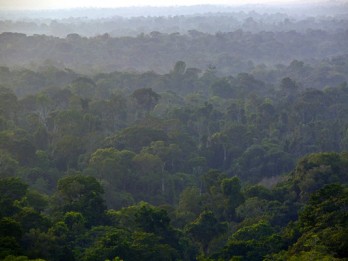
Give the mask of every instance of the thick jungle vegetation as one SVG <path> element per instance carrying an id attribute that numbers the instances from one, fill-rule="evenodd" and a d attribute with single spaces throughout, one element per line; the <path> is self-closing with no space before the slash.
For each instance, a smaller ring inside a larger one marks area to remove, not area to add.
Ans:
<path id="1" fill-rule="evenodd" d="M 0 34 L 0 200 L 0 260 L 72 260 L 201 260 L 348 260 L 348 84 L 347 32 L 338 27 L 347 22 L 320 18 L 320 22 L 308 22 L 307 26 L 326 24 L 321 30 L 291 31 L 236 31 L 215 33 L 194 31 L 180 34 L 157 32 L 135 36 L 117 37 L 106 35 L 91 37 L 70 34 L 64 38 L 8 32 Z"/>

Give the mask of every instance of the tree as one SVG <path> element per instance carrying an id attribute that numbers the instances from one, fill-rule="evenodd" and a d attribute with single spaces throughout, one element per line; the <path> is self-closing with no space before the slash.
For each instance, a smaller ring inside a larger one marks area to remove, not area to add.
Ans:
<path id="1" fill-rule="evenodd" d="M 51 115 L 51 113 L 54 109 L 54 105 L 52 99 L 46 95 L 47 94 L 40 92 L 42 93 L 38 93 L 35 97 L 34 104 L 35 102 L 35 112 L 38 116 L 40 123 L 44 126 L 47 131 L 49 127 L 49 119 Z"/>
<path id="2" fill-rule="evenodd" d="M 68 229 L 74 233 L 80 233 L 83 231 L 85 223 L 85 220 L 81 213 L 72 211 L 65 213 L 64 218 L 64 223 L 67 225 Z"/>
<path id="3" fill-rule="evenodd" d="M 184 189 L 180 195 L 179 203 L 177 209 L 179 213 L 189 213 L 193 214 L 193 217 L 197 217 L 201 212 L 203 207 L 202 196 L 199 189 L 195 187 L 188 187 Z"/>
<path id="4" fill-rule="evenodd" d="M 181 162 L 179 160 L 182 152 L 177 144 L 166 144 L 166 142 L 159 140 L 161 141 L 155 141 L 151 142 L 150 146 L 144 148 L 142 151 L 145 152 L 155 155 L 156 155 L 162 159 L 163 163 L 163 170 L 166 170 L 171 171 L 175 170 L 177 165 L 180 165 Z"/>
<path id="5" fill-rule="evenodd" d="M 8 217 L 5 217 L 0 220 L 0 233 L 1 237 L 5 236 L 8 237 L 12 237 L 16 239 L 18 241 L 20 240 L 23 234 L 23 231 L 19 222 L 18 222 L 12 218 Z"/>
<path id="6" fill-rule="evenodd" d="M 67 170 L 71 168 L 77 168 L 78 159 L 81 153 L 82 154 L 85 150 L 85 144 L 83 144 L 83 140 L 82 138 L 70 135 L 65 135 L 57 141 L 55 143 L 53 146 L 53 159 L 57 168 L 60 170 Z"/>
<path id="7" fill-rule="evenodd" d="M 240 180 L 236 177 L 232 177 L 234 178 L 226 178 L 221 181 L 221 190 L 225 198 L 225 215 L 227 220 L 231 220 L 231 219 L 235 218 L 235 210 L 239 205 L 243 203 L 244 199 L 244 198 L 241 192 L 241 187 Z"/>
<path id="8" fill-rule="evenodd" d="M 298 195 L 303 201 L 307 201 L 311 193 L 315 192 L 320 189 L 326 185 L 333 183 L 340 183 L 345 184 L 348 180 L 348 176 L 346 171 L 347 167 L 347 163 L 348 155 L 345 153 L 340 154 L 334 153 L 317 153 L 313 154 L 310 154 L 302 158 L 298 163 L 295 170 L 292 174 L 291 178 L 294 183 L 299 190 Z"/>
<path id="9" fill-rule="evenodd" d="M 13 91 L 0 85 L 0 116 L 3 116 L 5 119 L 10 120 L 15 120 L 18 109 L 18 105 L 17 98 Z"/>
<path id="10" fill-rule="evenodd" d="M 27 191 L 28 187 L 28 185 L 24 183 L 18 178 L 10 177 L 12 178 L 4 178 L 0 179 L 0 196 L 1 194 L 0 203 L 0 216 L 11 216 L 13 215 L 19 211 L 19 207 L 15 203 L 16 201 L 20 201 L 25 195 Z"/>
<path id="11" fill-rule="evenodd" d="M 210 169 L 204 174 L 202 178 L 205 188 L 205 192 L 210 193 L 208 194 L 213 194 L 217 191 L 221 191 L 221 187 L 220 185 L 222 180 L 226 178 L 226 174 L 225 173 L 218 170 L 212 169 Z"/>
<path id="12" fill-rule="evenodd" d="M 312 251 L 302 251 L 301 253 L 297 254 L 288 254 L 286 251 L 282 251 L 277 254 L 274 254 L 266 257 L 264 260 L 269 261 L 280 261 L 284 260 L 293 261 L 308 261 L 312 260 L 331 261 L 338 261 L 343 259 L 335 258 L 333 255 L 329 254 L 325 254 L 315 250 L 310 250 Z"/>
<path id="13" fill-rule="evenodd" d="M 242 179 L 243 180 L 247 180 L 255 182 L 259 181 L 263 178 L 268 177 L 278 176 L 291 170 L 293 166 L 293 161 L 289 154 L 283 151 L 280 146 L 276 143 L 270 142 L 265 140 L 260 144 L 255 144 L 247 148 L 235 164 L 235 170 Z"/>
<path id="14" fill-rule="evenodd" d="M 0 220 L 0 258 L 3 258 L 2 259 L 8 255 L 13 254 L 20 254 L 20 241 L 22 237 L 23 233 L 23 232 L 19 223 L 12 218 L 6 217 L 5 217 Z"/>
<path id="15" fill-rule="evenodd" d="M 119 151 L 113 148 L 108 148 L 104 149 L 99 149 L 94 152 L 91 156 L 89 162 L 89 166 L 95 169 L 96 171 L 96 175 L 99 179 L 101 181 L 104 179 L 111 180 L 114 178 L 112 177 L 114 173 L 119 171 L 120 158 L 118 156 Z M 113 182 L 117 185 L 118 182 Z"/>
<path id="16" fill-rule="evenodd" d="M 56 197 L 56 210 L 65 213 L 71 211 L 79 212 L 83 215 L 86 220 L 86 225 L 89 226 L 100 224 L 103 220 L 106 207 L 102 195 L 104 192 L 102 187 L 98 181 L 93 177 L 78 175 L 68 176 L 62 178 L 58 181 Z"/>
<path id="17" fill-rule="evenodd" d="M 20 254 L 21 252 L 20 246 L 19 244 L 14 237 L 9 237 L 3 236 L 5 237 L 0 237 L 0 257 L 3 261 L 5 257 L 13 255 L 14 256 L 16 256 Z M 12 261 L 11 258 L 10 260 Z"/>
<path id="18" fill-rule="evenodd" d="M 229 141 L 228 137 L 226 134 L 221 132 L 216 132 L 218 133 L 214 133 L 211 137 L 211 141 L 213 145 L 214 144 L 222 147 L 223 153 L 223 159 L 222 166 L 224 166 L 225 168 L 226 165 L 228 153 L 228 149 Z"/>
<path id="19" fill-rule="evenodd" d="M 41 212 L 42 212 L 47 208 L 49 201 L 49 197 L 34 190 L 30 189 L 31 190 L 28 190 L 25 196 L 23 203 L 24 204 L 31 207 L 36 211 L 40 213 Z"/>
<path id="20" fill-rule="evenodd" d="M 296 94 L 299 88 L 296 82 L 290 78 L 288 77 L 286 77 L 282 79 L 280 83 L 280 90 L 285 94 L 283 95 L 290 96 L 292 99 Z"/>
<path id="21" fill-rule="evenodd" d="M 157 141 L 166 141 L 169 139 L 167 134 L 162 130 L 151 127 L 135 126 L 137 125 L 123 129 L 119 134 L 109 137 L 106 141 L 107 145 L 112 146 L 120 150 L 124 150 L 125 149 L 130 150 L 137 153 L 141 151 L 144 147 L 149 146 L 152 142 Z"/>
<path id="22" fill-rule="evenodd" d="M 118 208 L 126 206 L 133 202 L 133 197 L 129 193 L 136 184 L 135 166 L 133 160 L 136 154 L 130 151 L 125 150 L 119 151 L 113 148 L 97 149 L 91 156 L 88 164 L 90 168 L 88 171 L 94 171 L 90 173 L 103 183 L 105 191 L 105 196 L 108 207 Z"/>
<path id="23" fill-rule="evenodd" d="M 204 255 L 209 254 L 209 245 L 212 240 L 216 237 L 222 234 L 227 229 L 226 224 L 220 223 L 218 221 L 214 216 L 213 212 L 209 211 L 203 211 L 197 219 L 193 222 L 187 225 L 185 229 L 201 246 L 201 250 Z"/>
<path id="24" fill-rule="evenodd" d="M 213 83 L 211 87 L 213 95 L 218 96 L 225 99 L 230 99 L 234 97 L 235 95 L 235 89 L 234 91 L 230 83 L 227 78 L 222 78 L 224 79 L 219 79 L 219 80 Z"/>
<path id="25" fill-rule="evenodd" d="M 32 164 L 35 158 L 35 149 L 34 145 L 31 140 L 28 132 L 22 129 L 17 129 L 13 130 L 9 130 L 0 132 L 0 150 L 4 150 L 11 154 L 14 159 L 23 165 L 28 165 Z"/>
<path id="26" fill-rule="evenodd" d="M 123 229 L 116 229 L 110 227 L 104 236 L 99 237 L 93 245 L 85 251 L 82 260 L 91 261 L 111 259 L 120 260 L 128 260 L 132 261 L 141 260 L 151 261 L 154 260 L 158 261 L 163 260 L 174 260 L 178 258 L 177 251 L 169 245 L 161 242 L 160 238 L 153 234 L 140 231 L 132 233 Z"/>
<path id="27" fill-rule="evenodd" d="M 36 211 L 32 208 L 28 207 L 24 207 L 15 215 L 16 221 L 17 219 L 20 224 L 23 231 L 24 232 L 28 232 L 32 229 L 38 229 L 42 231 L 47 231 L 49 227 L 50 223 L 50 221 L 47 216 L 45 216 Z"/>
<path id="28" fill-rule="evenodd" d="M 262 220 L 254 224 L 245 226 L 239 229 L 230 237 L 226 246 L 222 252 L 222 257 L 227 260 L 234 257 L 238 257 L 242 260 L 260 260 L 267 254 L 271 252 L 279 252 L 282 248 L 282 243 L 279 236 L 275 232 L 269 223 Z"/>
<path id="29" fill-rule="evenodd" d="M 18 163 L 9 153 L 5 151 L 0 149 L 0 163 L 1 161 L 0 168 L 0 177 L 2 178 L 14 176 L 16 171 L 18 167 Z"/>
<path id="30" fill-rule="evenodd" d="M 348 203 L 348 187 L 337 184 L 331 184 L 324 187 L 312 194 L 308 203 L 300 214 L 299 220 L 300 230 L 303 233 L 301 237 L 293 246 L 292 251 L 298 253 L 301 251 L 313 250 L 322 252 L 326 254 L 332 253 L 339 258 L 348 258 L 348 245 L 347 241 L 348 231 L 347 226 L 348 214 L 346 210 Z"/>
<path id="31" fill-rule="evenodd" d="M 143 89 L 138 89 L 133 92 L 131 96 L 136 102 L 137 107 L 138 105 L 138 114 L 140 114 L 142 110 L 148 113 L 153 110 L 157 103 L 160 98 L 160 95 L 155 92 L 150 88 L 141 88 Z"/>
<path id="32" fill-rule="evenodd" d="M 135 165 L 135 170 L 137 173 L 138 178 L 138 182 L 137 186 L 139 191 L 140 189 L 143 193 L 142 197 L 143 196 L 151 196 L 148 200 L 152 199 L 153 201 L 155 198 L 159 199 L 159 196 L 164 194 L 165 192 L 164 174 L 162 170 L 163 168 L 163 163 L 161 159 L 156 155 L 151 154 L 142 152 L 134 157 L 133 161 Z"/>
<path id="33" fill-rule="evenodd" d="M 97 87 L 94 81 L 91 79 L 84 77 L 79 77 L 70 84 L 70 86 L 69 86 L 73 94 L 74 94 L 82 98 L 81 101 L 86 101 L 95 97 L 95 92 L 96 94 Z"/>
<path id="34" fill-rule="evenodd" d="M 186 68 L 186 63 L 182 61 L 177 61 L 174 66 L 173 70 L 173 74 L 178 75 L 184 75 Z"/>
<path id="35" fill-rule="evenodd" d="M 103 235 L 98 238 L 97 239 L 92 246 L 86 249 L 83 254 L 82 260 L 87 261 L 93 261 L 111 259 L 115 257 L 119 257 L 124 260 L 135 260 L 136 253 L 131 249 L 131 236 L 129 232 L 122 229 L 108 228 L 108 231 Z"/>
<path id="36" fill-rule="evenodd" d="M 156 207 L 144 202 L 139 203 L 134 205 L 117 211 L 111 210 L 107 212 L 111 222 L 114 227 L 122 228 L 123 232 L 127 232 L 129 236 L 128 240 L 129 244 L 124 247 L 124 250 L 129 250 L 129 252 L 122 255 L 118 254 L 116 255 L 127 260 L 155 260 L 175 260 L 180 259 L 180 255 L 184 256 L 185 247 L 183 244 L 184 239 L 180 232 L 172 228 L 167 211 L 162 208 Z M 112 245 L 111 247 L 116 248 L 117 246 Z M 121 241 L 119 245 L 123 245 Z"/>

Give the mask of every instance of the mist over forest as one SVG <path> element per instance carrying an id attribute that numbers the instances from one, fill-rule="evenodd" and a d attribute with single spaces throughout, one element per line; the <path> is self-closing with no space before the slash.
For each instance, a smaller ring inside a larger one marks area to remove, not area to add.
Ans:
<path id="1" fill-rule="evenodd" d="M 52 10 L 0 10 L 0 260 L 12 261 L 41 260 L 67 261 L 190 260 L 207 261 L 235 260 L 250 261 L 267 260 L 348 260 L 348 236 L 348 4 L 345 0 L 313 3 L 224 6 L 212 5 L 161 7 L 87 8 Z"/>

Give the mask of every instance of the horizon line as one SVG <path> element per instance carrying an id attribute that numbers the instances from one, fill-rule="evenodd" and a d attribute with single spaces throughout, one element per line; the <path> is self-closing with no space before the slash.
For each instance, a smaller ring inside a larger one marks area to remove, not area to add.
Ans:
<path id="1" fill-rule="evenodd" d="M 62 11 L 84 9 L 128 9 L 135 8 L 139 9 L 144 8 L 181 8 L 204 7 L 237 7 L 258 6 L 262 7 L 279 6 L 277 7 L 286 6 L 304 6 L 329 4 L 330 5 L 343 5 L 348 4 L 348 0 L 346 1 L 334 1 L 322 0 L 306 1 L 292 0 L 288 2 L 284 2 L 280 0 L 272 0 L 262 3 L 225 3 L 221 3 L 213 4 L 211 3 L 193 4 L 163 5 L 150 5 L 152 4 L 144 5 L 139 5 L 117 6 L 79 6 L 65 7 L 61 7 L 27 8 L 29 7 L 22 8 L 4 7 L 0 7 L 0 11 L 20 12 L 25 11 Z"/>

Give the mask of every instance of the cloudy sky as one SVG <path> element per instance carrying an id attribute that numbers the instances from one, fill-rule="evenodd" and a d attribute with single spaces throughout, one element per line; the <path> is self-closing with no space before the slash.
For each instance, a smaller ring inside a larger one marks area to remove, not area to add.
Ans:
<path id="1" fill-rule="evenodd" d="M 136 6 L 165 6 L 186 5 L 209 4 L 223 4 L 228 5 L 256 3 L 282 3 L 305 2 L 302 0 L 214 0 L 216 1 L 210 0 L 149 0 L 145 1 L 141 0 L 99 0 L 98 1 L 94 0 L 0 0 L 0 9 L 48 9 L 63 8 L 86 7 L 113 7 Z M 312 2 L 316 2 L 320 0 L 306 0 L 305 3 Z"/>

